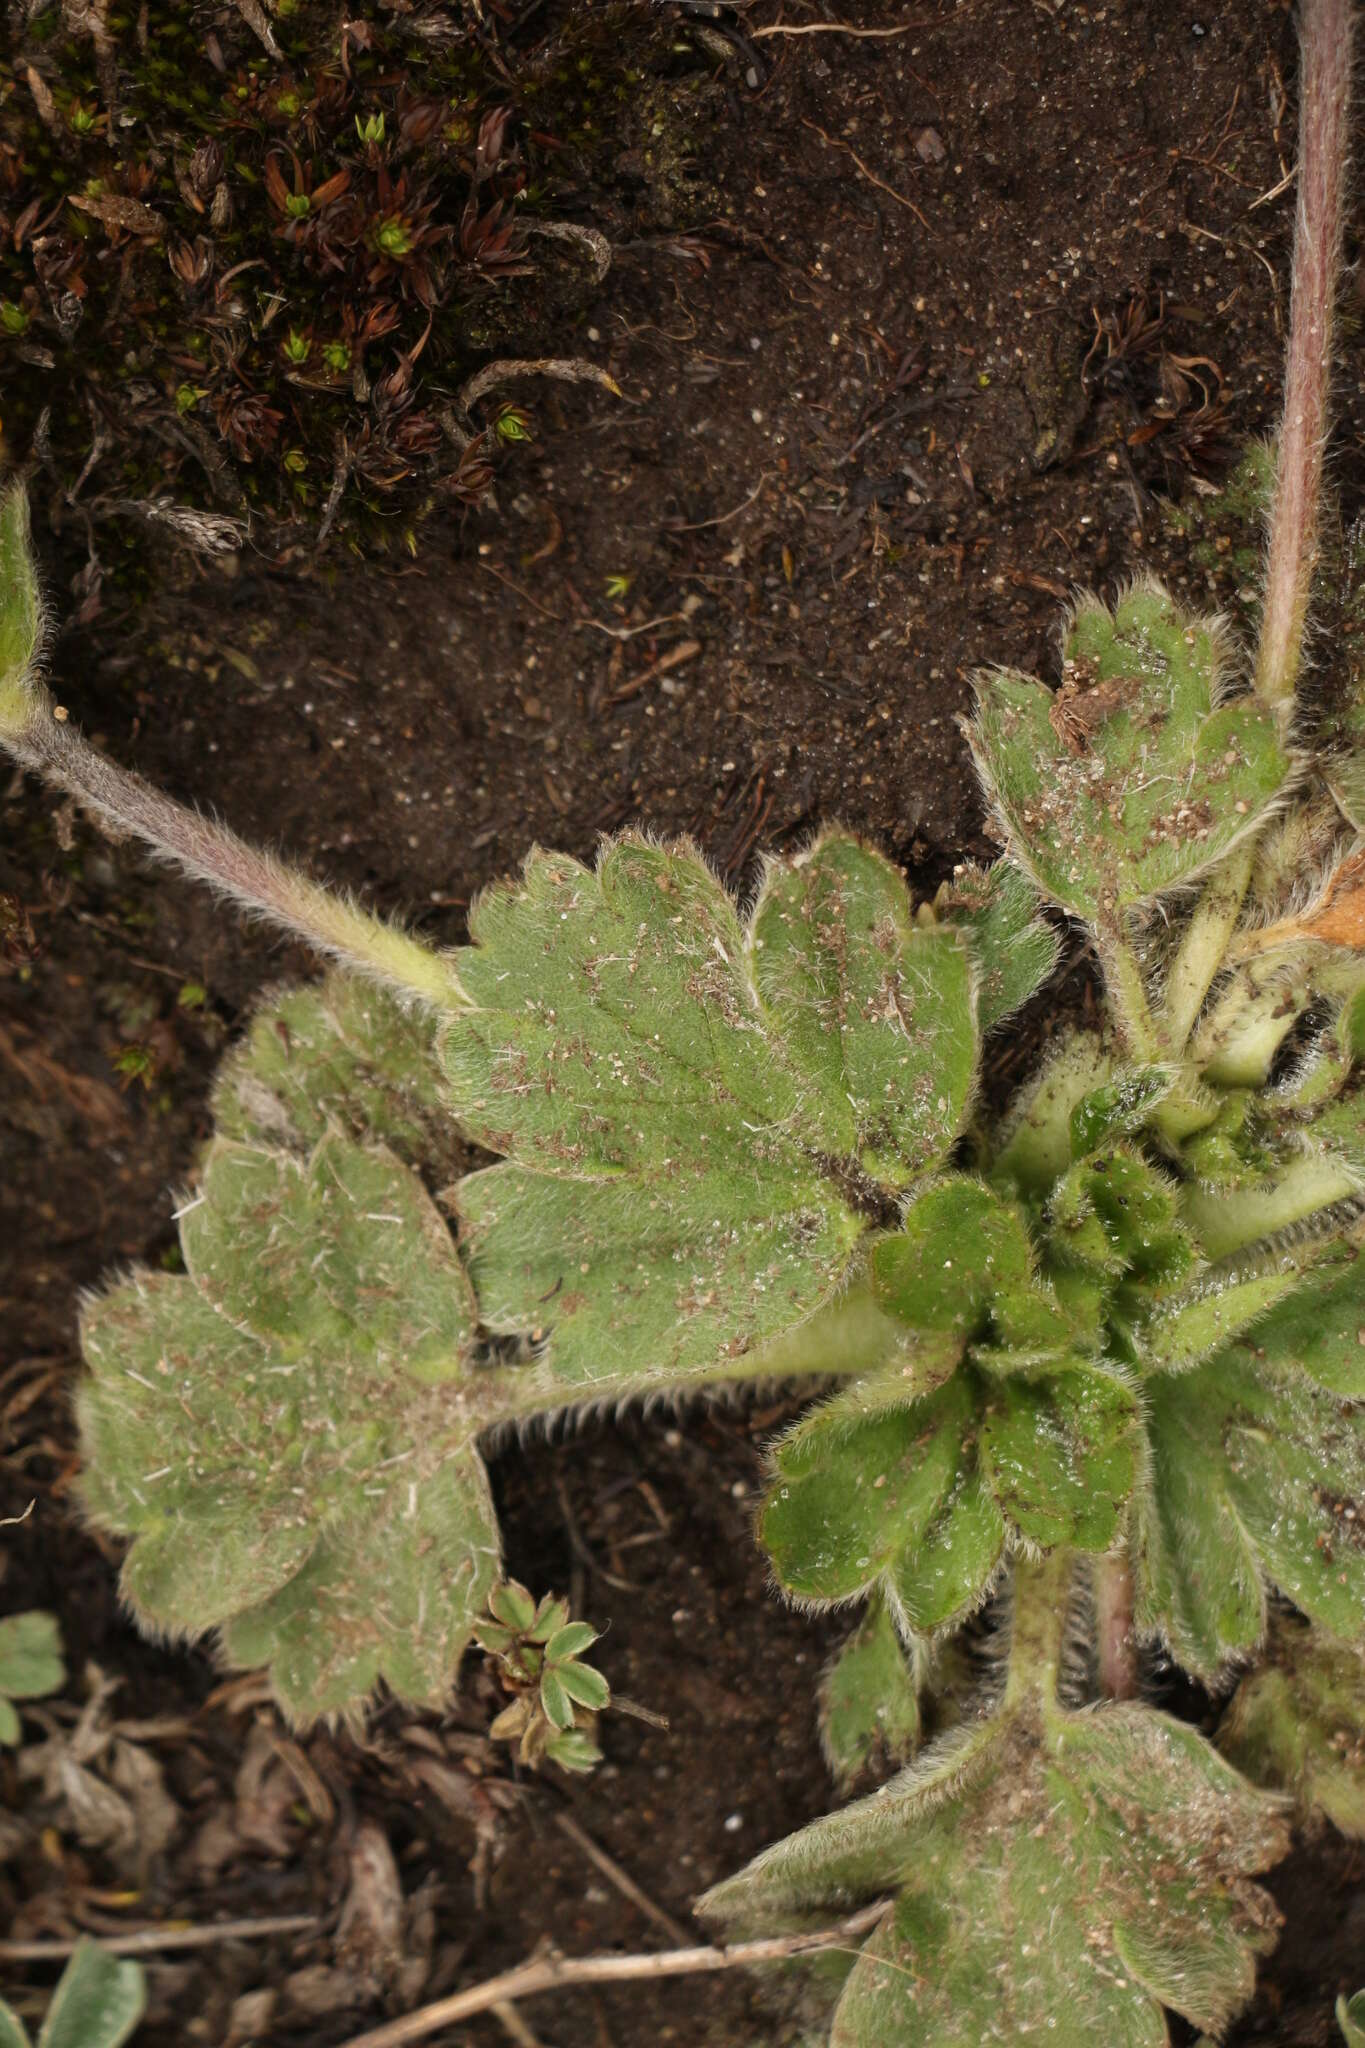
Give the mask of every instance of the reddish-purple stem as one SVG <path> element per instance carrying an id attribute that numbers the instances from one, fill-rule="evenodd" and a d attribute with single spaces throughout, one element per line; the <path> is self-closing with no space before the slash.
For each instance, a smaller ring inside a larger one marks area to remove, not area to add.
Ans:
<path id="1" fill-rule="evenodd" d="M 1284 404 L 1270 532 L 1263 613 L 1255 664 L 1255 692 L 1287 722 L 1299 671 L 1317 543 L 1347 156 L 1352 20 L 1352 0 L 1303 0 L 1300 23 L 1301 69 L 1298 193 Z"/>

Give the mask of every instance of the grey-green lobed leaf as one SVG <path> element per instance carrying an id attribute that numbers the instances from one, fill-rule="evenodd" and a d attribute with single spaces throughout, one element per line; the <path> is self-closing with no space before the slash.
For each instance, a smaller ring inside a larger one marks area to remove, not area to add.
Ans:
<path id="1" fill-rule="evenodd" d="M 317 985 L 281 989 L 266 997 L 250 1020 L 245 1036 L 223 1062 L 215 1083 L 212 1106 L 219 1136 L 307 1154 L 328 1134 L 339 1133 L 360 1142 L 382 1142 L 435 1188 L 454 1180 L 465 1158 L 435 1055 L 436 1025 L 428 1013 L 404 1007 L 392 994 L 372 983 L 336 970 Z"/>
<path id="2" fill-rule="evenodd" d="M 1293 1299 L 1259 1326 L 1251 1341 L 1222 1352 L 1192 1373 L 1151 1378 L 1146 1387 L 1147 1484 L 1138 1492 L 1135 1528 L 1139 1624 L 1165 1640 L 1179 1664 L 1201 1678 L 1213 1679 L 1230 1658 L 1253 1650 L 1264 1638 L 1268 1589 L 1275 1586 L 1328 1631 L 1348 1641 L 1365 1638 L 1365 1548 L 1358 1505 L 1365 1496 L 1365 1403 L 1308 1377 L 1292 1354 L 1302 1312 Z"/>
<path id="3" fill-rule="evenodd" d="M 885 1218 L 900 1190 L 946 1155 L 962 1126 L 974 1082 L 977 1041 L 970 954 L 960 933 L 915 924 L 903 880 L 889 864 L 846 835 L 830 834 L 797 859 L 773 864 L 748 925 L 696 853 L 629 838 L 606 845 L 594 871 L 562 856 L 532 855 L 520 881 L 491 890 L 475 907 L 458 971 L 475 1009 L 448 1022 L 440 1048 L 461 1124 L 508 1162 L 466 1178 L 457 1195 L 472 1274 L 485 1319 L 495 1331 L 549 1331 L 549 1369 L 566 1396 L 745 1374 L 769 1341 L 809 1319 L 852 1278 L 869 1223 Z"/>
<path id="4" fill-rule="evenodd" d="M 188 1276 L 134 1274 L 88 1306 L 81 1335 L 91 1374 L 77 1399 L 87 1459 L 85 1501 L 99 1524 L 135 1538 L 121 1574 L 125 1597 L 151 1626 L 190 1636 L 218 1627 L 230 1659 L 269 1664 L 278 1698 L 299 1719 L 352 1711 L 380 1676 L 409 1698 L 439 1699 L 498 1572 L 498 1534 L 476 1435 L 506 1410 L 505 1376 L 472 1367 L 475 1301 L 448 1230 L 416 1176 L 380 1146 L 360 1147 L 334 1132 L 304 1156 L 220 1138 L 209 1150 L 198 1195 L 181 1213 Z"/>
<path id="5" fill-rule="evenodd" d="M 830 2048 L 978 2048 L 1036 2037 L 1079 2048 L 1106 2041 L 1128 2048 L 1166 2048 L 1164 2005 L 1219 2033 L 1253 1989 L 1255 1958 L 1274 1941 L 1275 1910 L 1250 1879 L 1282 1856 L 1289 1837 L 1280 1804 L 1253 1789 L 1192 1729 L 1144 1706 L 1113 1705 L 1084 1715 L 1023 1707 L 945 1741 L 876 1793 L 771 1848 L 701 1902 L 702 1912 L 744 1930 L 790 1926 L 889 1892 L 892 1901 L 846 1982 L 834 2020 Z"/>
<path id="6" fill-rule="evenodd" d="M 1112 612 L 1090 601 L 1077 610 L 1067 637 L 1062 686 L 1055 694 L 1034 679 L 1004 672 L 983 679 L 969 735 L 976 761 L 1010 849 L 1043 892 L 1075 915 L 1100 923 L 1153 900 L 1201 872 L 1266 815 L 1291 770 L 1270 716 L 1249 700 L 1220 703 L 1221 652 L 1216 627 L 1185 616 L 1164 590 L 1140 584 Z"/>

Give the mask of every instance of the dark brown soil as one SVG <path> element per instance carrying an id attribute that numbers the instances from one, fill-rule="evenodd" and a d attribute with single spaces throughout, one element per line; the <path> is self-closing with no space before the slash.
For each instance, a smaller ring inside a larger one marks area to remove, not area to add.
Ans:
<path id="1" fill-rule="evenodd" d="M 604 828 L 689 832 L 739 886 L 756 854 L 835 816 L 870 836 L 926 891 L 987 842 L 956 721 L 978 663 L 1053 669 L 1059 600 L 1149 567 L 1236 600 L 1184 561 L 1161 500 L 1189 496 L 1275 408 L 1290 213 L 1277 188 L 1293 152 L 1291 22 L 1280 4 L 925 5 L 842 9 L 901 37 L 758 36 L 780 7 L 729 8 L 677 229 L 660 230 L 631 150 L 579 202 L 618 250 L 599 300 L 562 340 L 612 370 L 626 396 L 538 391 L 541 439 L 491 506 L 396 571 L 327 560 L 311 580 L 166 566 L 152 599 L 57 638 L 53 676 L 88 731 L 154 779 L 453 941 L 472 893 L 540 840 L 586 854 Z M 175 1724 L 145 1737 L 180 1811 L 177 1831 L 147 1867 L 36 1828 L 0 1873 L 0 1920 L 31 1937 L 144 1919 L 336 1911 L 358 1822 L 379 1821 L 431 1925 L 408 1930 L 409 1976 L 375 1963 L 342 1982 L 330 1933 L 222 1944 L 153 1966 L 148 2044 L 269 2040 L 320 2048 L 553 1942 L 567 1953 L 666 1941 L 557 1825 L 564 1811 L 684 1925 L 695 1893 L 832 1800 L 813 1734 L 813 1680 L 838 1631 L 781 1609 L 748 1530 L 762 1442 L 777 1417 L 698 1408 L 505 1451 L 495 1467 L 515 1574 L 566 1591 L 607 1634 L 600 1659 L 614 1687 L 671 1721 L 608 1720 L 606 1768 L 572 1788 L 531 1781 L 501 1804 L 504 1767 L 481 1740 L 493 1703 L 478 1674 L 424 1752 L 388 1712 L 371 1747 L 317 1735 L 292 1779 L 233 1789 L 260 1701 L 217 1685 L 207 1659 L 146 1645 L 117 1612 L 111 1555 L 81 1532 L 72 1495 L 76 1293 L 122 1260 L 159 1260 L 173 1243 L 171 1190 L 191 1173 L 214 1061 L 261 986 L 312 971 L 306 956 L 230 918 L 16 777 L 0 791 L 0 880 L 33 925 L 0 989 L 0 1515 L 33 1512 L 7 1534 L 0 1607 L 54 1607 L 76 1672 L 88 1658 L 121 1684 L 113 1713 Z M 1289 1924 L 1237 2042 L 1327 2043 L 1332 1999 L 1365 1976 L 1365 1869 L 1336 1840 L 1304 1849 L 1274 1881 Z M 735 1974 L 527 2005 L 524 2019 L 555 2048 L 730 2048 L 784 2037 Z M 1134 305 L 1165 324 L 1146 349 L 1086 351 Z M 55 1816 L 0 1759 L 0 1809 Z M 11 1994 L 53 1978 L 38 1966 L 2 1971 Z M 490 2018 L 460 2037 L 489 2045 L 512 2037 Z M 697 11 L 662 8 L 667 34 L 686 36 Z M 477 1823 L 496 1823 L 483 1893 Z M 793 4 L 788 25 L 811 26 L 832 11 Z M 440 1761 L 444 1799 L 411 1766 Z"/>

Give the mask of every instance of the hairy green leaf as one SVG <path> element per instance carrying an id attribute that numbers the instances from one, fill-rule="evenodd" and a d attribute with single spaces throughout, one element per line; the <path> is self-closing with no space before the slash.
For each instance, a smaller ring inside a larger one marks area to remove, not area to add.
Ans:
<path id="1" fill-rule="evenodd" d="M 893 1406 L 877 1383 L 854 1385 L 796 1425 L 773 1451 L 773 1477 L 760 1521 L 760 1534 L 781 1585 L 794 1596 L 817 1603 L 841 1602 L 878 1586 L 911 1628 L 927 1634 L 977 1605 L 1002 1555 L 1008 1528 L 1044 1550 L 1061 1544 L 1101 1551 L 1113 1542 L 1135 1475 L 1137 1400 L 1128 1385 L 1077 1360 L 1071 1370 L 1032 1380 L 1021 1374 L 1002 1379 L 967 1366 L 925 1398 Z"/>
<path id="2" fill-rule="evenodd" d="M 1034 679 L 1004 672 L 983 679 L 970 738 L 977 764 L 1013 853 L 1045 894 L 1078 916 L 1103 924 L 1125 909 L 1148 903 L 1207 867 L 1268 812 L 1290 770 L 1272 719 L 1249 699 L 1219 705 L 1222 655 L 1215 627 L 1187 617 L 1161 589 L 1148 584 L 1131 590 L 1113 614 L 1091 602 L 1077 611 L 1067 638 L 1062 687 L 1054 694 Z"/>
<path id="3" fill-rule="evenodd" d="M 189 1277 L 137 1274 L 93 1302 L 84 1316 L 83 1344 L 92 1375 L 77 1398 L 88 1462 L 84 1497 L 99 1524 L 135 1538 L 121 1575 L 124 1594 L 149 1626 L 190 1636 L 218 1626 L 230 1658 L 270 1664 L 278 1698 L 300 1720 L 352 1710 L 380 1675 L 404 1696 L 436 1701 L 450 1684 L 461 1650 L 497 1576 L 498 1534 L 476 1441 L 479 1430 L 530 1397 L 513 1374 L 473 1367 L 474 1299 L 447 1229 L 415 1176 L 390 1153 L 327 1135 L 308 1157 L 220 1139 L 208 1152 L 200 1195 L 181 1215 Z"/>
<path id="4" fill-rule="evenodd" d="M 879 1185 L 899 1191 L 944 1152 L 975 1082 L 976 1037 L 973 1025 L 969 951 L 954 932 L 914 925 L 904 879 L 881 855 L 836 832 L 791 862 L 771 862 L 752 920 L 749 944 L 755 988 L 788 1052 L 799 1086 L 799 1138 L 804 1149 L 851 1161 Z"/>
<path id="5" fill-rule="evenodd" d="M 833 2025 L 830 2048 L 975 2048 L 1039 2037 L 1073 2048 L 1120 2042 L 1127 2048 L 1165 2048 L 1164 2004 L 1219 2033 L 1251 1993 L 1256 1955 L 1273 1944 L 1274 1908 L 1248 1878 L 1279 1860 L 1289 1841 L 1280 1806 L 1245 1783 L 1193 1729 L 1142 1706 L 1115 1705 L 1083 1715 L 1022 1708 L 942 1742 L 876 1794 L 789 1837 L 702 1899 L 701 1912 L 747 1929 L 783 1926 L 890 1891 L 893 1900 L 846 1982 Z"/>
<path id="6" fill-rule="evenodd" d="M 977 1605 L 1003 1554 L 1006 1526 L 982 1475 L 973 1437 L 976 1402 L 966 1374 L 959 1374 L 928 1397 L 908 1405 L 861 1412 L 861 1390 L 855 1386 L 795 1426 L 773 1452 L 773 1479 L 760 1520 L 760 1536 L 785 1590 L 817 1604 L 846 1600 L 878 1586 L 914 1630 L 927 1634 Z"/>
<path id="7" fill-rule="evenodd" d="M 1003 1022 L 1042 988 L 1055 970 L 1061 949 L 1053 928 L 1039 915 L 1041 900 L 1031 881 L 1009 860 L 999 860 L 988 870 L 968 866 L 955 871 L 952 884 L 941 891 L 934 908 L 944 923 L 965 929 L 977 971 L 978 1020 L 983 1033 Z"/>
<path id="8" fill-rule="evenodd" d="M 10 483 L 0 495 L 0 735 L 21 736 L 34 713 L 36 693 L 31 674 L 41 635 L 42 610 L 30 545 L 27 493 L 21 484 Z"/>
<path id="9" fill-rule="evenodd" d="M 201 1195 L 182 1211 L 181 1239 L 187 1268 L 207 1301 L 234 1326 L 278 1345 L 287 1358 L 361 1348 L 364 1374 L 382 1378 L 399 1371 L 429 1382 L 458 1376 L 478 1319 L 473 1298 L 444 1222 L 415 1176 L 389 1153 L 328 1136 L 304 1163 L 289 1155 L 220 1139 L 211 1146 L 204 1164 Z"/>
<path id="10" fill-rule="evenodd" d="M 884 1601 L 874 1597 L 858 1626 L 839 1651 L 822 1678 L 819 1700 L 820 1743 L 836 1783 L 843 1791 L 868 1770 L 884 1762 L 903 1765 L 919 1746 L 921 1727 L 919 1689 L 912 1654 L 908 1654 Z"/>
<path id="11" fill-rule="evenodd" d="M 381 1142 L 438 1188 L 455 1178 L 464 1156 L 435 1054 L 436 1025 L 428 1012 L 404 1007 L 391 993 L 357 977 L 334 971 L 320 985 L 285 989 L 268 996 L 252 1017 L 245 1036 L 224 1061 L 215 1084 L 212 1107 L 220 1136 L 308 1153 L 328 1134 L 338 1131 L 360 1142 Z"/>
<path id="12" fill-rule="evenodd" d="M 1267 1585 L 1276 1586 L 1322 1626 L 1345 1640 L 1365 1637 L 1365 1546 L 1358 1503 L 1365 1497 L 1365 1409 L 1246 1345 L 1226 1351 L 1190 1374 L 1156 1376 L 1146 1384 L 1149 1481 L 1136 1495 L 1140 1626 L 1163 1636 L 1179 1663 L 1199 1677 L 1212 1678 L 1230 1657 L 1252 1650 L 1264 1636 Z"/>
<path id="13" fill-rule="evenodd" d="M 1365 1651 L 1337 1643 L 1286 1619 L 1272 1628 L 1270 1659 L 1245 1677 L 1219 1725 L 1218 1748 L 1254 1783 L 1291 1793 L 1304 1820 L 1324 1817 L 1343 1833 L 1365 1840 Z"/>
<path id="14" fill-rule="evenodd" d="M 987 1329 L 993 1300 L 1004 1290 L 1018 1289 L 1032 1278 L 1032 1254 L 1026 1220 L 1019 1210 L 985 1185 L 957 1175 L 928 1190 L 907 1210 L 901 1231 L 880 1240 L 874 1248 L 871 1269 L 875 1295 L 883 1309 L 914 1329 L 951 1339 L 959 1351 Z"/>
<path id="15" fill-rule="evenodd" d="M 1024 1538 L 1046 1550 L 1063 1544 L 1091 1551 L 1107 1550 L 1117 1534 L 1122 1510 L 1132 1489 L 1135 1467 L 1137 1404 L 1132 1390 L 1106 1373 L 1081 1369 L 1033 1381 L 1015 1376 L 992 1390 L 981 1424 L 980 1447 L 983 1474 L 1004 1517 Z"/>
<path id="16" fill-rule="evenodd" d="M 275 1694 L 291 1717 L 305 1723 L 326 1715 L 352 1718 L 381 1677 L 402 1698 L 434 1707 L 448 1692 L 480 1611 L 499 1575 L 501 1539 L 482 1459 L 469 1447 L 450 1453 L 427 1474 L 423 1456 L 411 1456 L 390 1485 L 367 1495 L 355 1514 L 327 1525 L 304 1564 L 272 1596 L 227 1616 L 221 1632 L 225 1653 L 234 1665 L 268 1666 Z"/>
<path id="17" fill-rule="evenodd" d="M 497 1331 L 550 1331 L 549 1365 L 557 1384 L 585 1392 L 743 1374 L 766 1341 L 808 1320 L 852 1275 L 859 1239 L 913 1177 L 942 1158 L 961 1126 L 973 1081 L 976 1041 L 968 953 L 958 934 L 914 924 L 903 882 L 892 867 L 845 836 L 832 834 L 796 861 L 772 867 L 750 929 L 696 854 L 629 839 L 607 846 L 594 872 L 562 856 L 533 855 L 520 882 L 493 890 L 476 905 L 459 971 L 476 1009 L 447 1023 L 441 1053 L 465 1128 L 510 1162 L 468 1177 L 458 1193 L 471 1270 L 485 1320 Z"/>

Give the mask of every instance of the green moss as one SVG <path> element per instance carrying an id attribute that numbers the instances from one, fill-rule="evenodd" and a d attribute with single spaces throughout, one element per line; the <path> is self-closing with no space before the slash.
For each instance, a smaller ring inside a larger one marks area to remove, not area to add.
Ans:
<path id="1" fill-rule="evenodd" d="M 499 230 L 536 211 L 555 216 L 560 190 L 611 172 L 606 138 L 633 140 L 650 65 L 669 65 L 668 38 L 638 8 L 605 5 L 520 54 L 513 91 L 471 28 L 447 47 L 404 35 L 402 22 L 369 22 L 369 47 L 351 40 L 343 63 L 335 9 L 324 0 L 299 0 L 274 18 L 285 61 L 274 62 L 230 12 L 214 22 L 221 68 L 210 60 L 194 0 L 163 0 L 145 50 L 131 31 L 115 40 L 119 121 L 110 124 L 89 40 L 72 34 L 52 8 L 20 32 L 18 55 L 38 68 L 62 116 L 62 133 L 49 134 L 27 94 L 10 99 L 14 218 L 73 189 L 98 210 L 62 209 L 41 246 L 0 247 L 0 350 L 6 350 L 6 443 L 21 463 L 45 414 L 56 473 L 69 486 L 87 463 L 93 411 L 110 443 L 83 484 L 82 501 L 98 520 L 104 499 L 164 497 L 199 510 L 252 509 L 255 543 L 283 561 L 309 556 L 343 442 L 352 457 L 337 533 L 367 549 L 391 526 L 399 539 L 430 509 L 446 515 L 480 488 L 438 421 L 433 390 L 455 390 L 490 352 L 546 353 L 596 287 L 580 254 L 563 244 L 499 241 Z M 694 80 L 667 85 L 680 109 L 676 143 L 659 152 L 657 219 L 680 219 L 688 148 L 704 155 Z M 485 115 L 513 101 L 502 159 L 476 181 L 474 152 Z M 483 249 L 461 233 L 469 200 L 490 225 Z M 490 428 L 481 450 L 495 465 L 518 457 Z M 143 548 L 146 529 L 123 517 L 116 530 Z M 509 272 L 508 258 L 537 267 L 534 280 Z M 101 533 L 101 558 L 127 566 Z"/>

